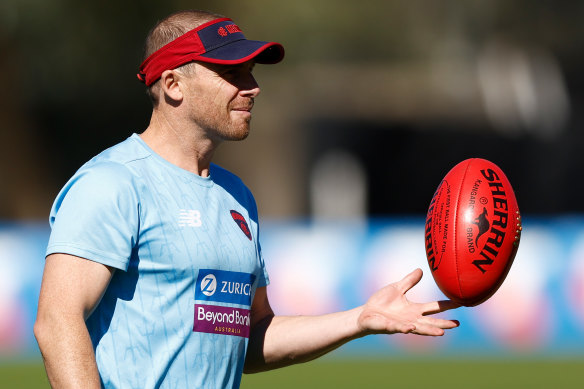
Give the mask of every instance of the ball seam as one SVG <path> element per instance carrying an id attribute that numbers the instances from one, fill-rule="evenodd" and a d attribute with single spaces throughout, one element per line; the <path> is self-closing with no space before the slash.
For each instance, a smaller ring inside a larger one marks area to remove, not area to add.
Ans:
<path id="1" fill-rule="evenodd" d="M 457 189 L 456 193 L 459 194 L 456 200 L 456 208 L 454 211 L 453 236 L 454 238 L 454 251 L 456 270 L 456 274 L 457 282 L 459 293 L 459 298 L 464 299 L 461 281 L 459 265 L 458 250 L 458 239 L 457 230 L 458 224 L 460 203 L 463 196 L 460 195 L 465 180 L 468 172 L 472 163 L 475 159 L 469 159 L 462 176 Z"/>

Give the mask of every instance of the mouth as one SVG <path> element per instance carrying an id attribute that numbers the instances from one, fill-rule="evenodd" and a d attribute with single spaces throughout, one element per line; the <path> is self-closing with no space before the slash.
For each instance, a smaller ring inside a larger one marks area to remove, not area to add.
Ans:
<path id="1" fill-rule="evenodd" d="M 239 104 L 231 109 L 233 110 L 234 111 L 235 111 L 251 113 L 252 108 L 253 110 L 254 103 L 253 99 L 248 102 L 243 104 Z"/>
<path id="2" fill-rule="evenodd" d="M 231 110 L 232 114 L 247 121 L 251 120 L 252 117 L 251 108 L 235 108 Z"/>

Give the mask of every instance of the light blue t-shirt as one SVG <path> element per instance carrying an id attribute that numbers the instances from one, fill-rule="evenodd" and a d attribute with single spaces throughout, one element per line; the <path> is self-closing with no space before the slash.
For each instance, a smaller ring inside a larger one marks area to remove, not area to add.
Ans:
<path id="1" fill-rule="evenodd" d="M 211 165 L 210 178 L 204 178 L 173 165 L 152 151 L 137 134 L 133 134 L 130 138 L 98 155 L 79 169 L 58 195 L 51 210 L 50 221 L 52 231 L 46 254 L 67 253 L 117 268 L 102 300 L 87 321 L 103 386 L 109 388 L 239 388 L 249 334 L 250 307 L 257 287 L 267 286 L 268 280 L 258 238 L 258 214 L 253 196 L 239 178 L 216 165 Z"/>

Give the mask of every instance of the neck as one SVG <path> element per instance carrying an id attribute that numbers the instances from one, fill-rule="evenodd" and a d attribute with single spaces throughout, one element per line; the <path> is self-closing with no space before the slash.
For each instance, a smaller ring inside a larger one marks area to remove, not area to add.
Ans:
<path id="1" fill-rule="evenodd" d="M 204 136 L 203 132 L 192 129 L 187 126 L 176 123 L 166 117 L 155 110 L 152 115 L 150 123 L 146 130 L 140 135 L 144 142 L 159 155 L 171 163 L 185 170 L 189 171 L 202 177 L 208 177 L 210 164 L 215 150 L 219 144 Z"/>

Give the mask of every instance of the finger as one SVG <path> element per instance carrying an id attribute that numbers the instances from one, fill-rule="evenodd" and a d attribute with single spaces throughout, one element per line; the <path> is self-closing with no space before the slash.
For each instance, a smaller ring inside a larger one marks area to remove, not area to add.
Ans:
<path id="1" fill-rule="evenodd" d="M 421 269 L 417 268 L 406 276 L 396 284 L 397 288 L 404 294 L 408 291 L 420 281 L 422 277 L 423 273 Z"/>
<path id="2" fill-rule="evenodd" d="M 419 324 L 413 332 L 414 333 L 418 335 L 431 336 L 442 336 L 445 334 L 445 330 L 441 328 L 433 326 L 421 324 Z"/>
<path id="3" fill-rule="evenodd" d="M 450 329 L 458 327 L 461 323 L 457 320 L 453 320 L 436 318 L 424 317 L 417 321 L 419 327 L 420 324 L 445 329 Z"/>
<path id="4" fill-rule="evenodd" d="M 412 332 L 419 335 L 432 336 L 441 336 L 445 334 L 445 330 L 455 328 L 459 326 L 459 322 L 454 320 L 435 319 L 427 322 L 418 321 L 416 324 L 416 330 Z"/>
<path id="5" fill-rule="evenodd" d="M 437 301 L 426 303 L 421 303 L 422 314 L 425 315 L 435 314 L 449 310 L 459 308 L 461 305 L 451 300 L 440 300 L 442 301 Z"/>
<path id="6" fill-rule="evenodd" d="M 391 327 L 385 329 L 390 333 L 402 333 L 404 334 L 416 332 L 416 326 L 412 324 L 402 323 L 398 323 L 400 324 L 396 324 L 393 328 Z"/>

